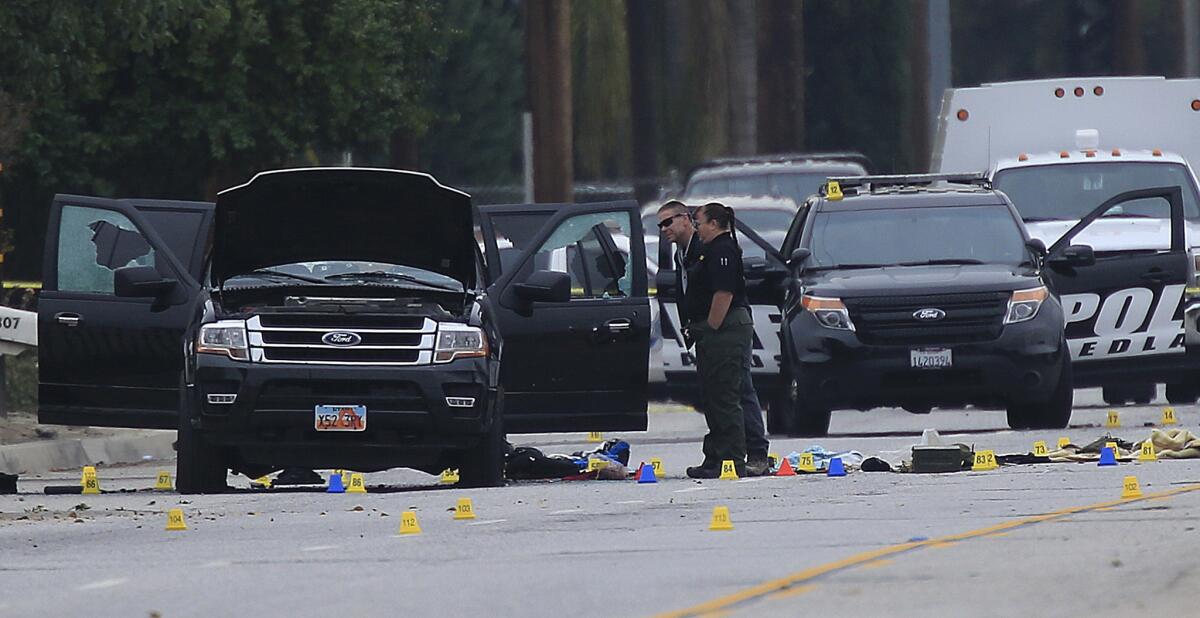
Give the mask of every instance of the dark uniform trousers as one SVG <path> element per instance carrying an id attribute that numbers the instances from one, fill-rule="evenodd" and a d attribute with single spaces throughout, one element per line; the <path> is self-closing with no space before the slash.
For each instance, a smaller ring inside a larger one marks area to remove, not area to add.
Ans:
<path id="1" fill-rule="evenodd" d="M 705 321 L 692 322 L 690 331 L 696 343 L 696 361 L 703 399 L 703 410 L 709 430 L 703 441 L 704 467 L 719 467 L 724 460 L 734 460 L 740 472 L 746 457 L 745 428 L 741 401 L 745 372 L 745 358 L 752 344 L 753 322 L 747 309 L 740 307 L 731 308 L 720 328 L 712 330 Z"/>

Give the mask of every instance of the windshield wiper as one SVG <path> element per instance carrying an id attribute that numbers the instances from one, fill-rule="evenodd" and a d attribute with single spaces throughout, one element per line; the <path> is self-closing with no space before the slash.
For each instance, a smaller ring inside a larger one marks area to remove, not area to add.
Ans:
<path id="1" fill-rule="evenodd" d="M 1148 215 L 1132 213 L 1115 213 L 1113 214 L 1107 214 L 1100 217 L 1101 219 L 1112 218 L 1141 218 L 1145 219 L 1158 218 Z"/>
<path id="2" fill-rule="evenodd" d="M 899 263 L 898 266 L 903 266 L 907 267 L 912 266 L 943 265 L 980 265 L 986 263 L 981 260 L 969 258 L 944 258 L 924 261 L 908 262 Z"/>
<path id="3" fill-rule="evenodd" d="M 326 281 L 320 278 L 301 275 L 270 269 L 257 269 L 243 274 L 235 275 L 233 278 L 254 275 L 262 275 L 282 277 L 293 279 L 306 282 L 325 285 Z"/>
<path id="4" fill-rule="evenodd" d="M 343 273 L 326 276 L 324 280 L 329 281 L 361 280 L 380 279 L 402 281 L 416 283 L 424 286 L 451 291 L 458 291 L 457 287 L 451 286 L 446 284 L 434 283 L 409 274 L 381 271 L 366 271 L 364 272 L 357 272 Z"/>
<path id="5" fill-rule="evenodd" d="M 1044 222 L 1055 221 L 1068 221 L 1073 219 L 1058 217 L 1022 217 L 1023 222 L 1030 223 Z"/>
<path id="6" fill-rule="evenodd" d="M 891 265 L 883 264 L 854 263 L 842 264 L 818 266 L 807 269 L 811 271 L 853 269 L 869 269 L 886 267 Z"/>

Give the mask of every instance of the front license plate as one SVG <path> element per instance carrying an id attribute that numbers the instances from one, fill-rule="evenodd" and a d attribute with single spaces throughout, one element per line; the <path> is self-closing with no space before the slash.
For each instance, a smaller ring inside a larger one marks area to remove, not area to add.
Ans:
<path id="1" fill-rule="evenodd" d="M 365 431 L 367 410 L 365 406 L 359 405 L 317 405 L 315 409 L 315 430 L 320 431 L 329 431 L 350 432 Z"/>
<path id="2" fill-rule="evenodd" d="M 952 353 L 951 349 L 914 349 L 910 351 L 911 367 L 917 369 L 943 369 L 952 367 Z"/>

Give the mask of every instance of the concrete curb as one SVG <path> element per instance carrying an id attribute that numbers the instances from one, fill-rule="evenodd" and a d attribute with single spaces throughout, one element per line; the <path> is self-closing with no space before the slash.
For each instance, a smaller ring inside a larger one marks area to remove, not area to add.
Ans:
<path id="1" fill-rule="evenodd" d="M 118 436 L 35 442 L 0 446 L 0 472 L 25 475 L 65 469 L 80 468 L 86 465 L 136 463 L 151 459 L 171 459 L 175 454 L 172 446 L 177 432 L 145 430 Z"/>

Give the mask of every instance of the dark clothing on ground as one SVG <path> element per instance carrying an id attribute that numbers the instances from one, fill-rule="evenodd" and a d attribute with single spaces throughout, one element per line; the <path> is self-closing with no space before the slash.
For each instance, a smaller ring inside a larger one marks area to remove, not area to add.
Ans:
<path id="1" fill-rule="evenodd" d="M 731 292 L 733 296 L 730 307 L 731 312 L 734 308 L 742 308 L 748 311 L 750 307 L 746 293 L 746 286 L 740 248 L 730 234 L 726 232 L 718 236 L 704 246 L 696 260 L 688 269 L 687 276 L 688 280 L 685 292 L 686 323 L 706 322 L 711 308 L 714 293 L 721 291 Z"/>

